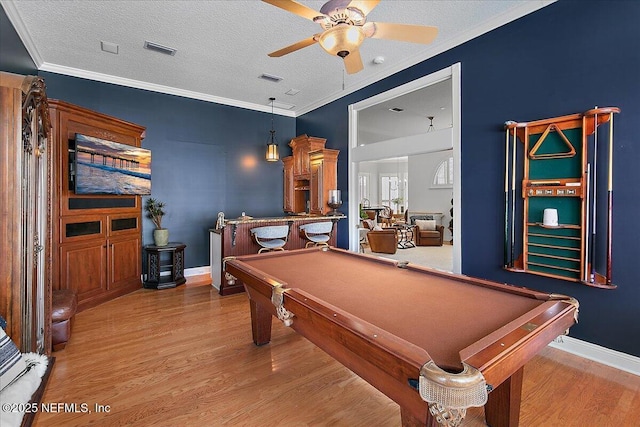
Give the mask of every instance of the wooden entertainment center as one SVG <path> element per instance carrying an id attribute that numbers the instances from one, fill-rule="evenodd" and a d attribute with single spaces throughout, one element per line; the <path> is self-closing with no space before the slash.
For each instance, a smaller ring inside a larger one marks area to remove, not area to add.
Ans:
<path id="1" fill-rule="evenodd" d="M 75 195 L 74 190 L 74 173 L 73 169 L 74 143 L 76 133 L 139 147 L 145 135 L 144 127 L 58 100 L 49 100 L 49 109 L 52 126 L 52 145 L 54 152 L 53 219 L 53 239 L 54 243 L 53 260 L 53 289 L 71 289 L 77 292 L 79 311 L 86 309 L 141 288 L 142 219 L 141 212 L 141 196 L 127 195 Z"/>

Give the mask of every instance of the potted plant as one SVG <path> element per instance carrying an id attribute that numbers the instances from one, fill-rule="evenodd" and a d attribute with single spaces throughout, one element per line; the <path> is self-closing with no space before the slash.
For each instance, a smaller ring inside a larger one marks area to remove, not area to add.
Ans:
<path id="1" fill-rule="evenodd" d="M 359 206 L 359 215 L 361 220 L 369 219 L 368 218 L 368 216 L 363 207 L 361 203 Z"/>
<path id="2" fill-rule="evenodd" d="M 400 213 L 404 213 L 404 206 L 401 206 L 404 200 L 403 197 L 397 197 L 391 200 L 391 202 L 395 204 L 400 212 Z"/>
<path id="3" fill-rule="evenodd" d="M 162 219 L 165 214 L 164 207 L 165 209 L 165 204 L 154 198 L 149 198 L 145 206 L 145 210 L 147 211 L 147 217 L 152 221 L 156 228 L 153 233 L 154 241 L 156 246 L 166 246 L 168 242 L 169 233 L 168 229 L 162 227 Z"/>

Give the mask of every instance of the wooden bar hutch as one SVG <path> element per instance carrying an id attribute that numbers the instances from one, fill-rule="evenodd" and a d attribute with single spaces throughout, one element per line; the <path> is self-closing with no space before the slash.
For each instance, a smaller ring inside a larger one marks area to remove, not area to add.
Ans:
<path id="1" fill-rule="evenodd" d="M 325 148 L 326 139 L 308 136 L 304 134 L 291 140 L 289 144 L 294 155 L 282 158 L 284 166 L 284 185 L 283 210 L 287 213 L 307 213 L 319 215 L 327 214 L 330 210 L 327 204 L 329 197 L 329 190 L 337 190 L 337 163 L 339 150 Z"/>

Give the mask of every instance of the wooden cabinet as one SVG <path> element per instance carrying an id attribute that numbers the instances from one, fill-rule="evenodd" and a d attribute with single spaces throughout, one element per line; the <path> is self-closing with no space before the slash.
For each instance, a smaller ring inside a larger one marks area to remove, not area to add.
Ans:
<path id="1" fill-rule="evenodd" d="M 52 245 L 51 224 L 52 220 L 51 201 L 51 187 L 52 171 L 51 166 L 50 121 L 44 80 L 34 76 L 24 76 L 0 72 L 0 189 L 0 257 L 0 313 L 7 322 L 6 331 L 22 352 L 51 353 L 51 265 Z"/>
<path id="2" fill-rule="evenodd" d="M 54 227 L 53 236 L 57 249 L 54 254 L 53 265 L 53 289 L 74 289 L 78 295 L 78 310 L 81 311 L 130 292 L 142 287 L 141 276 L 142 264 L 141 260 L 142 248 L 141 225 L 141 196 L 95 195 L 76 195 L 73 190 L 73 177 L 70 173 L 70 160 L 74 150 L 73 142 L 77 133 L 139 147 L 144 136 L 144 127 L 61 101 L 51 100 L 50 111 L 52 122 L 56 177 L 54 189 L 57 201 L 54 205 L 54 217 L 59 218 Z"/>
<path id="3" fill-rule="evenodd" d="M 302 135 L 298 136 L 290 141 L 289 145 L 292 149 L 294 162 L 293 165 L 293 175 L 294 179 L 303 179 L 310 180 L 310 169 L 309 152 L 324 148 L 326 141 L 326 139 L 314 137 L 310 137 L 305 134 Z"/>
<path id="4" fill-rule="evenodd" d="M 331 210 L 327 204 L 329 197 L 329 190 L 337 190 L 337 161 L 339 150 L 323 149 L 314 151 L 309 154 L 311 175 L 309 192 L 310 196 L 310 214 L 326 214 Z"/>
<path id="5" fill-rule="evenodd" d="M 330 210 L 327 205 L 329 190 L 337 190 L 337 158 L 340 150 L 324 149 L 326 139 L 301 135 L 291 140 L 290 145 L 293 150 L 293 156 L 283 158 L 284 169 L 283 202 L 284 211 L 290 213 L 300 213 L 325 214 Z"/>
<path id="6" fill-rule="evenodd" d="M 132 283 L 139 287 L 141 271 L 141 255 L 140 214 L 132 215 L 104 215 L 69 217 L 63 218 L 63 231 L 62 242 L 59 246 L 60 281 L 66 288 L 75 290 L 78 295 L 79 311 L 128 292 Z"/>
<path id="7" fill-rule="evenodd" d="M 144 288 L 157 289 L 173 288 L 187 282 L 184 273 L 184 254 L 185 244 L 178 242 L 173 242 L 163 246 L 149 245 L 145 246 L 146 260 L 146 278 L 144 284 Z"/>

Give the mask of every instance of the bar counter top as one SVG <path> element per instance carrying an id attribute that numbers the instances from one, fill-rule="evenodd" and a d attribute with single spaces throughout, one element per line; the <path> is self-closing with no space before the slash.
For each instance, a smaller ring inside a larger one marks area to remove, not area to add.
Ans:
<path id="1" fill-rule="evenodd" d="M 297 215 L 288 215 L 280 217 L 253 217 L 247 216 L 230 219 L 225 219 L 224 225 L 253 224 L 283 222 L 288 222 L 324 220 L 338 220 L 346 218 L 346 216 L 342 214 L 336 215 L 312 215 L 301 214 Z M 217 232 L 221 230 L 212 227 L 209 232 Z"/>

